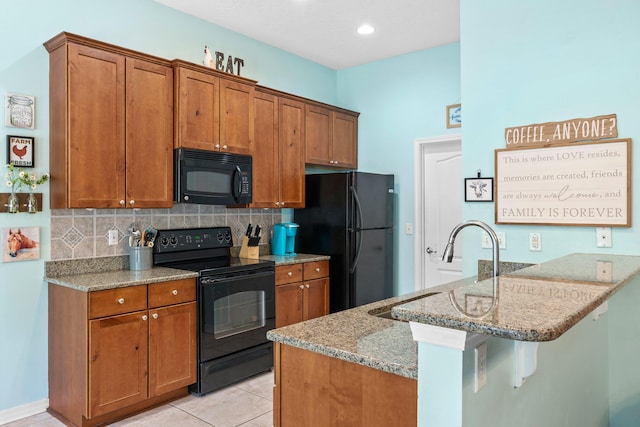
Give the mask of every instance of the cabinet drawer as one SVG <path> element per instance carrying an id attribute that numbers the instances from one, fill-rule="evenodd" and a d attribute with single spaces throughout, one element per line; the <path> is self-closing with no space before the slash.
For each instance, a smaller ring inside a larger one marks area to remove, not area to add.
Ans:
<path id="1" fill-rule="evenodd" d="M 309 262 L 304 264 L 304 280 L 310 280 L 329 276 L 329 262 L 325 260 L 326 261 Z"/>
<path id="2" fill-rule="evenodd" d="M 93 292 L 89 293 L 89 319 L 122 314 L 147 308 L 147 285 L 139 285 Z"/>
<path id="3" fill-rule="evenodd" d="M 275 272 L 275 279 L 276 285 L 298 282 L 301 282 L 303 279 L 303 269 L 302 264 L 291 264 L 293 265 L 277 266 Z"/>
<path id="4" fill-rule="evenodd" d="M 151 284 L 148 287 L 148 304 L 149 308 L 152 308 L 171 305 L 191 301 L 195 301 L 196 297 L 196 283 L 195 279 L 184 279 L 182 280 L 173 281 Z"/>

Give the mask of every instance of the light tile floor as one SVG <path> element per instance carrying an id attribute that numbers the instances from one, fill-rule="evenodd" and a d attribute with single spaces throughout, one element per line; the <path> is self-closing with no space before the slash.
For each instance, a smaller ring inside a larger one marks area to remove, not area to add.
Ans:
<path id="1" fill-rule="evenodd" d="M 189 396 L 110 425 L 115 427 L 134 426 L 165 427 L 163 426 L 198 427 L 214 426 L 219 427 L 272 427 L 273 372 L 256 376 L 237 384 L 201 397 Z M 8 427 L 64 427 L 64 425 L 46 412 L 4 425 Z"/>

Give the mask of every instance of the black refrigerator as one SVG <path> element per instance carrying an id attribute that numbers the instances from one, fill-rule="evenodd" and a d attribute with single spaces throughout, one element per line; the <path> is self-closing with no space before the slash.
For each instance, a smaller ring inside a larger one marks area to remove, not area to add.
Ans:
<path id="1" fill-rule="evenodd" d="M 344 172 L 306 175 L 306 208 L 294 210 L 294 222 L 298 224 L 296 239 L 296 251 L 302 253 L 330 255 L 330 311 L 335 312 L 369 303 L 393 296 L 393 225 L 394 203 L 394 176 L 359 172 Z"/>

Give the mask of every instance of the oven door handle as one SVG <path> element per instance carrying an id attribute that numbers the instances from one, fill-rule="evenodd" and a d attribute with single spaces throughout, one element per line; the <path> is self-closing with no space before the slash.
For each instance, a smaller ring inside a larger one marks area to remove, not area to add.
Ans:
<path id="1" fill-rule="evenodd" d="M 221 276 L 207 276 L 199 278 L 202 285 L 214 285 L 236 281 L 270 276 L 274 276 L 274 271 L 270 270 L 271 271 L 259 272 L 239 272 L 236 274 Z"/>

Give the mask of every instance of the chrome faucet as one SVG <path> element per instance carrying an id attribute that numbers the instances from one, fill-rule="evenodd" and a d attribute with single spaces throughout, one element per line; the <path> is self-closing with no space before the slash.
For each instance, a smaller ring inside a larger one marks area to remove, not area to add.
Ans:
<path id="1" fill-rule="evenodd" d="M 449 294 L 450 299 L 455 308 L 461 313 L 467 316 L 478 318 L 483 317 L 490 313 L 496 305 L 498 300 L 498 287 L 499 265 L 499 243 L 498 238 L 494 230 L 484 222 L 475 220 L 469 220 L 459 224 L 453 228 L 443 254 L 442 260 L 448 263 L 452 263 L 454 252 L 454 244 L 457 234 L 463 229 L 469 226 L 476 226 L 487 232 L 491 240 L 493 253 L 493 297 L 491 306 L 486 313 L 479 315 L 470 314 L 461 309 L 456 300 L 452 290 Z"/>

